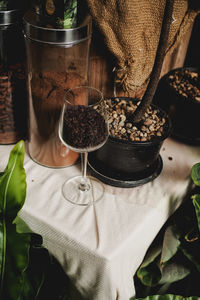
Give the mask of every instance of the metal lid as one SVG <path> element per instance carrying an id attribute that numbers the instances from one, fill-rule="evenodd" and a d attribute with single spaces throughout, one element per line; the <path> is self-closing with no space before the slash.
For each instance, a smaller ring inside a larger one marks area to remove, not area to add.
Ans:
<path id="1" fill-rule="evenodd" d="M 3 25 L 10 25 L 16 23 L 20 21 L 20 19 L 22 20 L 23 15 L 23 11 L 19 9 L 15 9 L 17 10 L 0 10 L 0 26 Z"/>
<path id="2" fill-rule="evenodd" d="M 87 39 L 91 36 L 92 31 L 92 27 L 91 18 L 90 16 L 87 17 L 83 23 L 78 27 L 69 29 L 55 28 L 50 28 L 41 26 L 38 22 L 38 16 L 31 11 L 28 11 L 24 16 L 24 33 L 25 37 L 32 40 L 50 44 L 67 45 L 71 45 L 76 44 Z"/>

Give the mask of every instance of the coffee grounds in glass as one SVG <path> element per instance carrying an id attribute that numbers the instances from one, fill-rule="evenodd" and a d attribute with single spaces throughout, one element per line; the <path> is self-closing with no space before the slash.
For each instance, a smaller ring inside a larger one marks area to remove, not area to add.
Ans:
<path id="1" fill-rule="evenodd" d="M 94 108 L 90 107 L 86 107 L 82 105 L 78 105 L 76 106 L 72 106 L 66 109 L 64 117 L 62 136 L 63 139 L 67 144 L 72 146 L 72 147 L 81 149 L 94 147 L 104 142 L 106 138 L 107 134 L 107 129 L 105 121 L 102 115 L 97 112 Z"/>

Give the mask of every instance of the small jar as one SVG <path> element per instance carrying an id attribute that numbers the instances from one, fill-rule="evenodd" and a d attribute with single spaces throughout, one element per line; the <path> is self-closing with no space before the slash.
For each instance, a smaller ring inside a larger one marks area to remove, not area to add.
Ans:
<path id="1" fill-rule="evenodd" d="M 22 10 L 0 10 L 0 144 L 13 144 L 17 142 L 21 139 L 27 139 L 27 101 L 28 97 L 26 81 L 26 67 L 25 45 L 22 30 L 22 19 L 23 15 Z"/>

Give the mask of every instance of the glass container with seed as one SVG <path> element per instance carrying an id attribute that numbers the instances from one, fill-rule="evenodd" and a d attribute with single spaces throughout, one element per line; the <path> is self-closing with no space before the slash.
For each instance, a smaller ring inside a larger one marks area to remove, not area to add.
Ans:
<path id="1" fill-rule="evenodd" d="M 25 45 L 22 30 L 22 23 L 23 9 L 11 9 L 4 5 L 9 5 L 9 1 L 6 3 L 0 2 L 3 6 L 0 6 L 0 144 L 12 144 L 17 142 L 18 140 L 27 138 L 27 98 L 26 75 L 26 64 Z"/>
<path id="2" fill-rule="evenodd" d="M 57 130 L 60 113 L 64 100 L 65 92 L 69 89 L 81 85 L 86 85 L 88 81 L 88 75 L 89 53 L 91 37 L 91 18 L 89 15 L 75 27 L 67 29 L 58 27 L 57 24 L 45 24 L 46 19 L 32 11 L 28 11 L 24 16 L 24 34 L 28 60 L 27 59 L 28 81 L 29 105 L 29 138 L 28 145 L 29 153 L 32 159 L 41 165 L 56 168 L 69 166 L 77 162 L 79 154 L 73 151 L 61 143 Z M 55 2 L 48 3 L 51 8 L 59 2 Z"/>

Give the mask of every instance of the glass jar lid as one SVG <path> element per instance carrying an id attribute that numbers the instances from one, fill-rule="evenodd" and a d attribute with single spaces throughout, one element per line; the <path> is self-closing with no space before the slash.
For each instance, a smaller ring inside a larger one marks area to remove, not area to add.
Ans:
<path id="1" fill-rule="evenodd" d="M 23 11 L 20 9 L 11 10 L 1 9 L 0 12 L 0 26 L 5 25 L 9 25 L 19 22 L 21 20 L 22 20 L 23 15 Z"/>
<path id="2" fill-rule="evenodd" d="M 24 34 L 26 38 L 40 42 L 51 44 L 66 45 L 72 46 L 73 45 L 83 41 L 87 39 L 91 36 L 92 32 L 92 26 L 91 17 L 87 16 L 82 24 L 81 24 L 77 27 L 68 29 L 58 28 L 49 28 L 41 25 L 38 21 L 38 17 L 35 13 L 30 10 L 30 11 L 26 12 L 24 16 Z"/>

